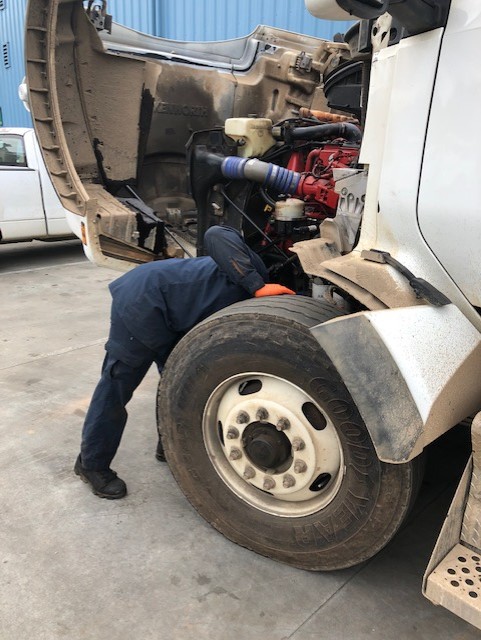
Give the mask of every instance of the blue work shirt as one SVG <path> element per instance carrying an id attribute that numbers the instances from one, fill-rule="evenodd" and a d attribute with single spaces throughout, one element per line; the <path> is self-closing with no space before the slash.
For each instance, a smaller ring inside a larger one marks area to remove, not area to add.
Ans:
<path id="1" fill-rule="evenodd" d="M 170 259 L 143 264 L 128 272 L 109 285 L 112 296 L 112 329 L 115 319 L 119 318 L 134 339 L 156 354 L 156 361 L 165 361 L 176 342 L 195 325 L 213 313 L 234 303 L 249 298 L 268 281 L 268 273 L 261 259 L 249 249 L 238 232 L 228 227 L 211 227 L 205 235 L 205 247 L 210 256 L 187 259 Z M 131 352 L 131 361 L 135 359 L 139 348 L 129 344 L 121 332 L 112 332 L 105 348 L 125 361 L 125 352 Z M 138 360 L 145 356 L 138 352 Z"/>

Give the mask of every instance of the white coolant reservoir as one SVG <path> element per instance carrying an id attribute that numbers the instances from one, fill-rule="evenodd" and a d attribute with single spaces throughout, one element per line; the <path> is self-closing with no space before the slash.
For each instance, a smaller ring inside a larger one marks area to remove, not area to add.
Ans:
<path id="1" fill-rule="evenodd" d="M 241 143 L 238 150 L 238 155 L 242 157 L 257 157 L 261 156 L 271 148 L 276 142 L 272 135 L 272 120 L 265 118 L 230 118 L 225 121 L 225 131 L 226 135 Z"/>
<path id="2" fill-rule="evenodd" d="M 304 214 L 304 208 L 305 204 L 304 201 L 294 198 L 288 198 L 285 200 L 276 202 L 274 216 L 277 221 L 292 221 L 303 218 Z"/>

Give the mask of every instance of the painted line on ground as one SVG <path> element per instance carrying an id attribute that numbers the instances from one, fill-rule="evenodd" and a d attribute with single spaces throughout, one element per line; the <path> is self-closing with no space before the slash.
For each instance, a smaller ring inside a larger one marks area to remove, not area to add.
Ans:
<path id="1" fill-rule="evenodd" d="M 43 359 L 56 356 L 65 354 L 98 345 L 103 344 L 107 341 L 107 336 L 103 337 L 105 338 L 98 339 L 89 343 L 74 347 L 69 347 L 55 351 L 50 352 L 31 357 L 29 360 L 17 363 L 4 367 L 0 367 L 0 371 L 2 371 L 25 365 Z"/>
<path id="2" fill-rule="evenodd" d="M 23 273 L 28 272 L 33 272 L 56 268 L 66 266 L 72 266 L 82 264 L 92 264 L 87 260 L 83 260 L 81 261 L 48 265 L 42 267 L 19 269 L 20 270 L 4 271 L 5 272 L 0 271 L 0 276 Z"/>

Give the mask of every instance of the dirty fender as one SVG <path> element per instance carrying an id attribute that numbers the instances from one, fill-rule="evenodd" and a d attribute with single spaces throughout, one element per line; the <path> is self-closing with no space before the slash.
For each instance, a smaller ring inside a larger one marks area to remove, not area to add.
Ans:
<path id="1" fill-rule="evenodd" d="M 312 328 L 312 333 L 332 361 L 344 381 L 366 424 L 379 457 L 383 462 L 400 463 L 410 460 L 419 454 L 428 444 L 481 407 L 481 335 L 454 304 L 439 308 L 421 306 L 364 312 L 336 319 Z"/>

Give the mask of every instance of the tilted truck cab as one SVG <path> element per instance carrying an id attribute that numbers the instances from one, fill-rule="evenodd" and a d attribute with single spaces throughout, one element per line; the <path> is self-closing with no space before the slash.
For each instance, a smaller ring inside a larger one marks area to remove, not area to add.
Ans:
<path id="1" fill-rule="evenodd" d="M 205 519 L 230 539 L 257 552 L 301 568 L 324 571 L 351 566 L 369 558 L 386 545 L 406 519 L 422 478 L 424 448 L 448 429 L 481 410 L 481 280 L 478 267 L 480 183 L 476 176 L 479 130 L 474 124 L 480 89 L 481 8 L 469 0 L 307 0 L 309 11 L 329 19 L 363 18 L 339 46 L 261 27 L 248 39 L 216 46 L 168 44 L 138 35 L 135 46 L 118 41 L 116 53 L 106 53 L 80 2 L 69 0 L 31 1 L 27 21 L 27 62 L 30 99 L 45 159 L 61 199 L 85 228 L 88 249 L 99 264 L 128 265 L 168 256 L 168 243 L 155 247 L 155 233 L 174 231 L 194 238 L 201 253 L 203 231 L 213 224 L 236 225 L 268 264 L 272 277 L 303 294 L 236 304 L 203 321 L 180 341 L 167 362 L 159 392 L 159 426 L 170 467 L 186 496 Z M 480 463 L 474 455 L 426 577 L 426 594 L 481 627 L 478 591 L 454 585 L 438 566 L 451 549 L 461 564 L 461 545 L 475 571 L 481 571 L 481 551 L 475 534 L 481 519 L 475 475 Z"/>
<path id="2" fill-rule="evenodd" d="M 136 210 L 118 199 L 135 197 L 131 190 L 164 220 L 188 218 L 195 205 L 187 188 L 186 144 L 193 132 L 222 126 L 227 118 L 255 114 L 281 121 L 302 107 L 326 109 L 326 100 L 320 86 L 321 78 L 348 57 L 348 46 L 260 26 L 250 37 L 219 43 L 179 43 L 148 36 L 114 25 L 111 35 L 102 33 L 102 41 L 86 13 L 81 0 L 42 0 L 29 3 L 26 24 L 26 61 L 29 97 L 36 129 L 49 171 L 64 206 L 75 215 L 87 238 L 87 253 L 98 262 L 121 269 L 163 256 L 158 236 L 163 232 Z"/>

